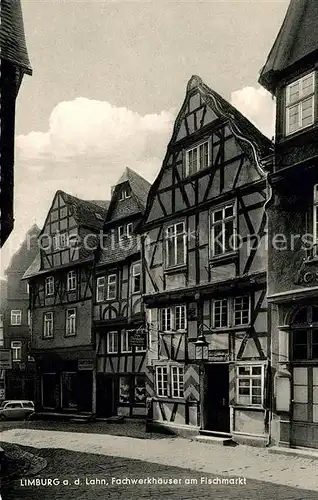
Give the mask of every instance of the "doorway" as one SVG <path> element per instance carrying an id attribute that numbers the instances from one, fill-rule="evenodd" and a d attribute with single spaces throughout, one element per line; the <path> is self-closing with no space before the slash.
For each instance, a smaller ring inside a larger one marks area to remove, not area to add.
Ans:
<path id="1" fill-rule="evenodd" d="M 114 413 L 114 379 L 112 376 L 103 374 L 97 374 L 96 385 L 96 413 L 98 417 L 111 417 Z"/>
<path id="2" fill-rule="evenodd" d="M 204 428 L 209 431 L 229 433 L 230 431 L 230 420 L 229 397 L 229 370 L 227 364 L 218 363 L 206 365 L 206 383 L 204 401 L 205 424 Z"/>

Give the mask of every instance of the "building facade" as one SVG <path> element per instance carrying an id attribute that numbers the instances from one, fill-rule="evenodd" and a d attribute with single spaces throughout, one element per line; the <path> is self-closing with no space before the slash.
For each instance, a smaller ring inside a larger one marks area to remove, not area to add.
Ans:
<path id="1" fill-rule="evenodd" d="M 14 147 L 15 125 L 15 109 L 17 97 L 24 74 L 32 75 L 32 71 L 29 60 L 26 45 L 22 12 L 20 0 L 2 0 L 1 5 L 0 43 L 1 63 L 0 89 L 1 95 L 1 108 L 0 112 L 1 122 L 1 135 L 0 139 L 1 155 L 1 175 L 0 179 L 1 185 L 1 197 L 0 201 L 1 215 L 1 223 L 0 248 L 4 244 L 13 229 L 14 221 L 13 212 L 14 190 Z"/>
<path id="2" fill-rule="evenodd" d="M 11 349 L 12 357 L 12 370 L 5 370 L 5 399 L 17 399 L 21 398 L 33 400 L 35 387 L 35 368 L 34 361 L 31 356 L 30 348 L 31 336 L 30 324 L 29 291 L 28 284 L 21 280 L 26 270 L 34 259 L 37 253 L 37 238 L 39 234 L 39 230 L 35 224 L 28 232 L 20 248 L 13 256 L 5 272 L 6 276 L 6 292 L 7 298 L 3 318 L 4 349 Z"/>
<path id="3" fill-rule="evenodd" d="M 223 98 L 204 84 L 199 77 L 195 76 L 188 83 L 185 100 L 177 117 L 162 168 L 151 189 L 143 222 L 139 227 L 143 242 L 144 297 L 149 335 L 146 377 L 149 417 L 153 424 L 197 432 L 202 431 L 232 435 L 234 439 L 252 439 L 266 442 L 268 438 L 270 413 L 269 402 L 269 345 L 266 291 L 266 222 L 265 205 L 267 197 L 265 159 L 272 154 L 271 142 Z M 203 334 L 207 343 L 207 359 L 200 364 L 195 358 L 196 342 Z"/>
<path id="4" fill-rule="evenodd" d="M 95 413 L 95 354 L 92 328 L 93 264 L 99 236 L 107 211 L 107 202 L 93 202 L 81 200 L 62 191 L 57 191 L 38 240 L 40 252 L 23 277 L 29 282 L 30 292 L 30 304 L 32 316 L 32 354 L 35 358 L 37 375 L 36 396 L 37 409 L 45 412 L 88 413 Z"/>
<path id="5" fill-rule="evenodd" d="M 146 416 L 145 369 L 146 348 L 145 321 L 142 299 L 142 270 L 139 238 L 134 232 L 145 210 L 150 184 L 133 170 L 127 168 L 112 191 L 112 197 L 105 221 L 103 246 L 98 253 L 95 269 L 95 287 L 93 316 L 97 358 L 97 385 L 96 389 L 97 415 L 103 417 L 114 415 L 135 416 Z"/>
<path id="6" fill-rule="evenodd" d="M 318 140 L 317 135 L 318 103 L 317 88 L 318 42 L 316 34 L 318 27 L 318 3 L 314 0 L 292 0 L 280 31 L 261 74 L 260 83 L 276 97 L 277 108 L 274 171 L 269 177 L 272 193 L 271 200 L 268 205 L 269 227 L 268 276 L 268 297 L 271 312 L 272 344 L 271 356 L 275 376 L 274 385 L 272 439 L 282 445 L 318 448 L 318 256 L 317 252 L 318 234 L 317 218 L 318 212 Z"/>

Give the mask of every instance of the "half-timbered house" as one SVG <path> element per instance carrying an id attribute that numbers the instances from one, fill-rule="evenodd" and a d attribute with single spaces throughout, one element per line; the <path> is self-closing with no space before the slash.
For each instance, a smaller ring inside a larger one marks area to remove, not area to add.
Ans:
<path id="1" fill-rule="evenodd" d="M 142 235 L 144 295 L 149 333 L 146 380 L 149 403 L 149 418 L 154 424 L 197 432 L 198 430 L 264 441 L 267 439 L 269 413 L 267 404 L 268 334 L 266 296 L 266 165 L 265 158 L 271 154 L 271 143 L 244 117 L 218 94 L 205 85 L 199 77 L 193 76 L 187 85 L 186 96 L 176 120 L 162 168 L 151 189 L 143 222 L 138 229 Z M 200 363 L 195 359 L 196 341 L 203 336 L 208 345 L 204 351 L 208 359 Z"/>
<path id="2" fill-rule="evenodd" d="M 150 185 L 145 179 L 127 167 L 122 176 L 112 191 L 112 196 L 104 227 L 104 241 L 96 261 L 95 278 L 94 309 L 93 316 L 96 340 L 97 364 L 97 415 L 102 416 L 118 415 L 133 416 L 144 416 L 146 411 L 145 378 L 146 337 L 144 315 L 141 296 L 142 290 L 142 275 L 139 238 L 135 235 L 134 231 L 144 212 Z"/>
<path id="3" fill-rule="evenodd" d="M 100 234 L 102 230 L 107 211 L 108 202 L 88 201 L 81 200 L 62 191 L 57 191 L 38 240 L 39 252 L 35 260 L 23 277 L 28 280 L 30 288 L 30 302 L 32 329 L 32 354 L 36 360 L 37 378 L 37 409 L 53 412 L 95 412 L 95 353 L 92 329 L 93 264 Z"/>
<path id="4" fill-rule="evenodd" d="M 318 4 L 316 0 L 292 0 L 281 29 L 261 73 L 260 83 L 276 97 L 276 136 L 274 170 L 269 179 L 272 189 L 271 201 L 268 205 L 269 233 L 268 301 L 270 305 L 272 329 L 272 362 L 275 372 L 273 408 L 274 412 L 272 431 L 273 440 L 282 445 L 318 448 L 318 245 L 318 134 L 318 81 L 317 77 L 318 57 Z"/>

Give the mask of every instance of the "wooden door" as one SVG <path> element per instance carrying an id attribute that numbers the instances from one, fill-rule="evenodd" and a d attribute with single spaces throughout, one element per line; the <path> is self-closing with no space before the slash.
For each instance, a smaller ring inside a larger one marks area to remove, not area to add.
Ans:
<path id="1" fill-rule="evenodd" d="M 205 420 L 205 429 L 208 430 L 218 432 L 229 432 L 230 430 L 229 390 L 229 370 L 227 364 L 215 364 L 206 365 L 206 388 L 204 400 Z"/>

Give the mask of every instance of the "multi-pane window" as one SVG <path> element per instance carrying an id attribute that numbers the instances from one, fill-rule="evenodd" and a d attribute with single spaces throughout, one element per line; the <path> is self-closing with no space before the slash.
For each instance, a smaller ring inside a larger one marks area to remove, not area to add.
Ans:
<path id="1" fill-rule="evenodd" d="M 53 249 L 56 250 L 61 250 L 69 246 L 69 240 L 68 233 L 58 233 L 53 236 Z"/>
<path id="2" fill-rule="evenodd" d="M 107 299 L 109 300 L 111 299 L 115 299 L 117 294 L 117 275 L 115 274 L 109 274 L 107 278 Z"/>
<path id="3" fill-rule="evenodd" d="M 49 296 L 54 294 L 54 277 L 52 276 L 50 276 L 45 279 L 45 295 Z"/>
<path id="4" fill-rule="evenodd" d="M 66 332 L 65 332 L 67 336 L 71 336 L 76 334 L 76 309 L 74 308 L 70 309 L 69 308 L 66 312 Z"/>
<path id="5" fill-rule="evenodd" d="M 20 341 L 12 341 L 11 343 L 12 357 L 12 361 L 17 362 L 21 361 L 22 346 L 22 342 Z"/>
<path id="6" fill-rule="evenodd" d="M 290 135 L 299 130 L 301 130 L 313 124 L 315 117 L 315 73 L 311 73 L 294 82 L 286 87 L 286 135 Z"/>
<path id="7" fill-rule="evenodd" d="M 132 349 L 130 341 L 131 331 L 127 330 L 121 332 L 121 352 L 124 353 L 128 353 L 132 352 Z"/>
<path id="8" fill-rule="evenodd" d="M 176 398 L 182 398 L 183 396 L 183 367 L 173 366 L 171 368 L 171 397 Z"/>
<path id="9" fill-rule="evenodd" d="M 116 331 L 112 332 L 108 332 L 107 335 L 107 353 L 118 353 L 118 332 Z"/>
<path id="10" fill-rule="evenodd" d="M 251 303 L 250 296 L 246 295 L 246 296 L 222 298 L 220 299 L 214 299 L 212 302 L 212 322 L 213 328 L 223 328 L 235 326 L 241 326 L 248 325 L 250 321 L 251 312 L 250 314 Z"/>
<path id="11" fill-rule="evenodd" d="M 210 162 L 209 161 L 209 141 L 206 141 L 186 151 L 186 175 L 188 176 L 194 174 L 200 170 L 208 167 Z"/>
<path id="12" fill-rule="evenodd" d="M 162 397 L 183 398 L 184 394 L 183 377 L 184 373 L 183 371 L 183 367 L 177 366 L 169 366 L 171 367 L 165 366 L 156 366 L 156 389 L 158 397 Z"/>
<path id="13" fill-rule="evenodd" d="M 166 243 L 165 247 L 166 253 L 166 267 L 172 267 L 180 265 L 184 265 L 186 262 L 186 243 L 185 222 L 180 222 L 170 226 L 166 228 Z"/>
<path id="14" fill-rule="evenodd" d="M 216 257 L 226 253 L 236 251 L 235 228 L 236 217 L 234 204 L 229 204 L 225 206 L 212 211 L 211 215 L 210 234 L 210 257 Z"/>
<path id="15" fill-rule="evenodd" d="M 176 331 L 185 331 L 186 329 L 186 306 L 184 305 L 177 305 L 174 310 L 175 328 Z"/>
<path id="16" fill-rule="evenodd" d="M 187 327 L 186 306 L 184 305 L 179 305 L 160 309 L 161 315 L 161 330 L 164 332 L 185 331 Z"/>
<path id="17" fill-rule="evenodd" d="M 105 298 L 105 277 L 99 277 L 97 278 L 96 287 L 96 301 L 99 302 L 103 302 Z"/>
<path id="18" fill-rule="evenodd" d="M 127 223 L 129 224 L 123 225 L 118 227 L 118 237 L 119 241 L 125 240 L 126 238 L 130 238 L 132 237 L 133 229 L 133 224 L 131 223 Z"/>
<path id="19" fill-rule="evenodd" d="M 160 397 L 164 397 L 169 395 L 168 386 L 168 370 L 167 366 L 157 366 L 156 369 L 156 385 L 157 395 Z"/>
<path id="20" fill-rule="evenodd" d="M 237 403 L 243 405 L 262 405 L 263 401 L 264 385 L 264 367 L 259 365 L 248 365 L 244 366 L 237 366 Z"/>
<path id="21" fill-rule="evenodd" d="M 146 396 L 145 377 L 142 375 L 137 376 L 127 375 L 123 375 L 119 377 L 119 402 L 124 404 L 128 404 L 133 402 L 137 403 L 144 404 L 146 400 Z"/>
<path id="22" fill-rule="evenodd" d="M 219 300 L 214 300 L 213 303 L 213 327 L 216 328 L 220 328 L 227 327 L 229 324 L 229 316 L 228 311 L 229 307 L 228 300 L 226 299 L 221 299 Z"/>
<path id="23" fill-rule="evenodd" d="M 68 291 L 72 291 L 76 290 L 76 274 L 75 270 L 72 270 L 68 272 L 67 277 L 67 289 Z"/>
<path id="24" fill-rule="evenodd" d="M 46 312 L 45 314 L 44 312 L 43 325 L 43 337 L 46 338 L 52 338 L 53 336 L 53 326 L 54 328 L 53 319 L 53 312 Z"/>
<path id="25" fill-rule="evenodd" d="M 11 310 L 11 325 L 18 326 L 16 325 L 21 325 L 22 321 L 22 311 L 20 310 Z"/>
<path id="26" fill-rule="evenodd" d="M 309 306 L 300 309 L 294 319 L 292 333 L 292 359 L 297 361 L 312 360 L 318 360 L 318 306 Z"/>
<path id="27" fill-rule="evenodd" d="M 141 265 L 138 261 L 138 263 L 133 264 L 132 269 L 132 293 L 139 293 L 141 289 Z"/>
<path id="28" fill-rule="evenodd" d="M 236 326 L 249 324 L 250 320 L 250 297 L 248 296 L 243 296 L 241 297 L 235 297 L 234 302 L 234 325 Z"/>

